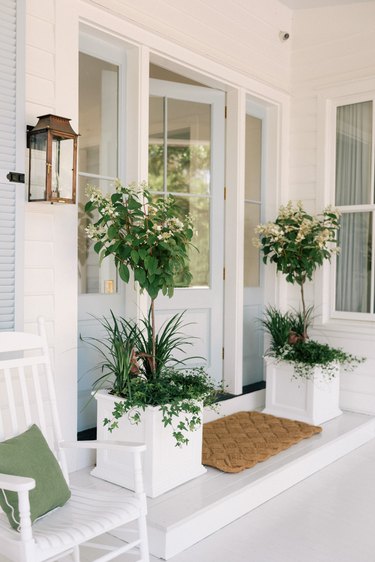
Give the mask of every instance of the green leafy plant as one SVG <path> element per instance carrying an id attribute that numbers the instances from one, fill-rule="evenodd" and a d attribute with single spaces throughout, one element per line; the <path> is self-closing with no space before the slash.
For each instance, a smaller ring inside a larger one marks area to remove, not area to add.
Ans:
<path id="1" fill-rule="evenodd" d="M 150 310 L 147 317 L 141 320 L 141 329 L 137 331 L 137 340 L 135 345 L 137 352 L 137 358 L 142 365 L 142 371 L 148 380 L 159 377 L 162 373 L 165 367 L 173 365 L 178 367 L 182 365 L 182 361 L 177 359 L 175 356 L 176 351 L 185 353 L 185 347 L 192 345 L 193 337 L 186 338 L 182 330 L 189 325 L 183 322 L 184 311 L 175 315 L 170 319 L 164 323 L 155 335 L 155 339 L 153 339 L 153 329 Z M 153 362 L 153 344 L 155 355 L 155 365 Z M 190 360 L 198 357 L 189 357 Z"/>
<path id="2" fill-rule="evenodd" d="M 323 265 L 324 260 L 330 260 L 333 254 L 337 253 L 337 232 L 339 228 L 339 211 L 330 207 L 325 208 L 321 214 L 311 215 L 304 210 L 301 202 L 297 202 L 295 206 L 290 200 L 286 206 L 281 206 L 276 221 L 258 225 L 254 232 L 260 237 L 253 240 L 255 244 L 263 254 L 263 261 L 266 265 L 269 262 L 275 264 L 277 270 L 284 274 L 287 282 L 299 285 L 302 305 L 303 337 L 307 339 L 307 328 L 308 314 L 305 301 L 304 288 L 307 280 L 311 281 L 314 273 L 318 267 Z"/>
<path id="3" fill-rule="evenodd" d="M 334 377 L 336 373 L 336 365 L 340 363 L 346 371 L 351 371 L 364 360 L 337 348 L 331 347 L 325 344 L 307 338 L 303 336 L 306 325 L 303 321 L 301 313 L 296 311 L 288 311 L 284 313 L 273 307 L 267 307 L 261 322 L 264 329 L 270 335 L 271 341 L 269 349 L 266 351 L 266 355 L 294 364 L 294 377 L 312 378 L 315 367 L 324 367 L 324 375 L 329 379 Z M 311 320 L 312 306 L 307 311 L 308 315 L 307 328 Z"/>
<path id="4" fill-rule="evenodd" d="M 213 403 L 217 396 L 214 383 L 202 368 L 182 369 L 184 363 L 175 357 L 176 351 L 185 353 L 185 347 L 191 345 L 191 339 L 184 335 L 183 313 L 176 314 L 157 331 L 155 323 L 155 300 L 160 293 L 172 298 L 177 283 L 188 285 L 191 279 L 188 252 L 193 234 L 191 219 L 187 214 L 181 216 L 180 209 L 172 197 L 158 198 L 149 191 L 146 184 L 124 186 L 116 180 L 114 193 L 105 196 L 97 187 L 90 186 L 87 191 L 89 199 L 84 209 L 90 221 L 86 231 L 88 237 L 95 241 L 94 249 L 102 259 L 111 255 L 122 280 L 127 283 L 132 271 L 141 291 L 146 291 L 152 301 L 147 315 L 139 324 L 124 318 L 116 318 L 111 311 L 111 319 L 98 319 L 106 334 L 104 338 L 82 338 L 95 348 L 102 358 L 98 366 L 102 373 L 94 383 L 94 391 L 105 388 L 123 400 L 115 402 L 113 419 L 103 420 L 110 432 L 118 426 L 118 419 L 126 413 L 135 424 L 140 421 L 141 412 L 147 406 L 159 406 L 162 412 L 164 426 L 171 426 L 178 446 L 188 442 L 188 432 L 197 428 L 202 423 L 199 414 L 201 406 Z M 177 417 L 184 414 L 183 419 L 176 422 Z"/>
<path id="5" fill-rule="evenodd" d="M 155 346 L 156 331 L 154 307 L 155 300 L 160 292 L 172 298 L 177 281 L 189 285 L 191 278 L 188 251 L 193 234 L 192 223 L 189 215 L 181 216 L 180 210 L 173 197 L 157 198 L 149 191 L 146 184 L 124 186 L 116 180 L 114 193 L 106 196 L 96 186 L 88 186 L 87 193 L 89 199 L 85 206 L 85 211 L 91 221 L 86 230 L 88 237 L 95 241 L 94 249 L 102 259 L 111 255 L 121 278 L 126 284 L 129 280 L 131 270 L 141 290 L 147 292 L 151 299 L 150 312 L 151 323 L 152 359 L 150 363 L 153 372 L 157 369 Z M 97 220 L 92 219 L 92 212 L 96 211 Z"/>
<path id="6" fill-rule="evenodd" d="M 163 427 L 170 427 L 177 446 L 187 445 L 189 441 L 189 432 L 196 430 L 202 423 L 201 414 L 202 406 L 214 406 L 217 399 L 217 392 L 214 381 L 209 378 L 203 368 L 194 368 L 182 371 L 171 368 L 166 368 L 157 379 L 148 382 L 143 376 L 130 379 L 131 397 L 127 393 L 122 396 L 123 400 L 115 403 L 112 419 L 106 418 L 103 423 L 112 431 L 118 427 L 118 421 L 125 413 L 133 423 L 138 423 L 146 406 L 158 406 L 162 414 Z"/>
<path id="7" fill-rule="evenodd" d="M 158 369 L 154 372 L 150 367 L 150 361 L 152 357 L 149 353 L 151 327 L 149 317 L 143 320 L 143 326 L 138 326 L 134 321 L 118 318 L 111 312 L 111 318 L 97 319 L 102 327 L 105 335 L 100 338 L 86 337 L 81 339 L 93 347 L 100 355 L 102 360 L 96 367 L 102 372 L 93 384 L 94 392 L 106 388 L 110 393 L 124 399 L 115 403 L 112 419 L 106 418 L 103 422 L 111 432 L 118 427 L 118 421 L 125 413 L 133 423 L 138 423 L 146 406 L 158 406 L 163 415 L 163 423 L 165 427 L 170 426 L 177 445 L 188 444 L 188 433 L 198 428 L 202 421 L 200 416 L 201 406 L 212 406 L 217 399 L 217 390 L 214 383 L 202 367 L 185 370 L 175 368 L 182 363 L 171 355 L 177 349 L 184 354 L 185 347 L 191 344 L 190 338 L 182 335 L 180 329 L 184 327 L 183 320 L 183 313 L 176 315 L 162 326 L 156 335 L 156 356 L 158 360 Z"/>
<path id="8" fill-rule="evenodd" d="M 294 375 L 310 378 L 316 366 L 324 366 L 325 373 L 330 378 L 336 374 L 335 364 L 340 363 L 347 370 L 351 370 L 363 360 L 341 350 L 309 339 L 308 329 L 312 322 L 313 307 L 306 307 L 304 289 L 306 281 L 311 281 L 315 270 L 339 251 L 337 244 L 337 235 L 340 225 L 339 220 L 340 216 L 339 211 L 330 207 L 325 208 L 321 214 L 311 215 L 304 210 L 301 201 L 294 204 L 290 200 L 286 206 L 281 206 L 276 221 L 258 225 L 254 231 L 259 237 L 254 240 L 254 245 L 258 247 L 263 254 L 263 263 L 274 263 L 278 272 L 284 273 L 287 283 L 299 284 L 302 310 L 282 312 L 274 307 L 268 307 L 261 322 L 263 327 L 271 336 L 271 345 L 265 354 L 294 363 Z"/>

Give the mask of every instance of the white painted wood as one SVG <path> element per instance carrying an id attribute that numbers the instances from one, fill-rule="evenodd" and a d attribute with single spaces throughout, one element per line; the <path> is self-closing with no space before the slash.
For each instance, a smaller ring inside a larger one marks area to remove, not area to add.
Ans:
<path id="1" fill-rule="evenodd" d="M 9 171 L 24 172 L 25 133 L 24 129 L 25 79 L 24 55 L 25 37 L 25 4 L 23 0 L 18 3 L 14 0 L 1 0 L 0 5 L 1 16 L 0 23 L 0 62 L 2 70 L 0 78 L 0 236 L 1 240 L 0 251 L 0 330 L 14 329 L 22 324 L 23 316 L 22 288 L 23 276 L 23 230 L 24 190 L 22 184 L 10 184 L 6 177 Z"/>
<path id="2" fill-rule="evenodd" d="M 193 53 L 198 53 L 214 63 L 218 62 L 245 75 L 256 76 L 265 84 L 272 84 L 284 89 L 288 88 L 289 81 L 288 60 L 291 47 L 289 42 L 281 43 L 279 37 L 279 29 L 290 29 L 292 22 L 292 14 L 290 10 L 276 1 L 250 4 L 243 0 L 237 0 L 231 4 L 230 11 L 224 2 L 194 0 L 189 7 L 166 0 L 157 5 L 150 0 L 143 0 L 135 5 L 131 0 L 100 0 L 95 2 L 96 7 L 101 6 L 108 12 L 105 16 L 107 20 L 112 14 L 118 14 L 124 23 L 137 22 L 142 29 L 151 31 L 163 39 L 167 38 L 178 46 L 184 46 Z M 174 52 L 163 49 L 166 53 Z"/>
<path id="3" fill-rule="evenodd" d="M 120 398 L 109 395 L 106 391 L 99 391 L 94 395 L 97 402 L 97 432 L 99 440 L 106 442 L 120 439 L 130 442 L 145 442 L 147 447 L 144 457 L 144 476 L 145 490 L 148 497 L 157 497 L 169 490 L 205 473 L 206 469 L 202 465 L 202 426 L 188 435 L 189 441 L 187 446 L 177 447 L 170 427 L 165 428 L 162 421 L 162 414 L 158 407 L 147 407 L 145 411 L 141 412 L 141 420 L 139 424 L 130 421 L 126 415 L 119 420 L 119 427 L 111 432 L 103 424 L 104 418 L 113 419 L 112 414 L 115 402 L 121 402 Z M 134 489 L 134 482 L 127 456 L 122 453 L 105 451 L 98 451 L 97 455 L 96 466 L 91 473 L 92 475 L 122 486 L 129 489 Z"/>
<path id="4" fill-rule="evenodd" d="M 280 494 L 182 552 L 170 558 L 170 562 L 189 562 L 193 560 L 208 562 L 246 562 L 250 554 L 257 561 L 291 562 L 291 555 L 294 562 L 325 562 L 329 560 L 340 560 L 340 562 L 371 561 L 373 556 L 373 528 L 375 489 L 373 478 L 373 467 L 375 456 L 375 438 L 366 443 Z M 74 484 L 102 491 L 113 486 L 90 476 L 87 468 L 71 475 Z M 121 540 L 107 533 L 97 541 L 108 545 L 118 545 Z M 81 562 L 90 562 L 93 552 L 82 552 Z M 340 425 L 350 415 L 345 413 L 339 420 Z M 158 562 L 159 558 L 150 555 L 150 562 Z M 8 562 L 4 556 L 0 554 L 0 562 Z M 324 537 L 324 541 L 316 541 L 317 536 Z M 350 529 L 349 533 L 343 533 L 343 529 Z M 275 540 L 268 540 L 271 533 Z M 353 543 L 353 533 L 357 539 Z M 218 483 L 218 489 L 223 487 Z"/>
<path id="5" fill-rule="evenodd" d="M 75 439 L 77 428 L 76 387 L 77 383 L 77 286 L 76 280 L 77 264 L 76 238 L 77 226 L 77 208 L 73 205 L 45 205 L 41 203 L 28 203 L 25 208 L 25 229 L 23 239 L 26 249 L 30 244 L 35 251 L 27 257 L 27 269 L 24 276 L 31 280 L 24 287 L 24 328 L 35 332 L 37 328 L 37 317 L 42 314 L 46 319 L 56 376 L 56 384 L 64 437 L 68 439 Z M 77 3 L 68 0 L 63 3 L 53 3 L 43 11 L 43 2 L 27 2 L 26 65 L 26 118 L 22 124 L 22 139 L 26 124 L 35 125 L 38 115 L 53 113 L 71 118 L 73 128 L 78 131 L 78 71 L 78 24 Z M 37 285 L 37 279 L 43 276 L 43 269 L 51 283 L 43 283 L 43 289 Z M 45 59 L 49 62 L 37 73 L 36 66 Z M 71 466 L 76 466 L 72 457 Z M 23 150 L 22 159 L 26 158 Z"/>
<path id="6" fill-rule="evenodd" d="M 367 442 L 375 438 L 375 417 L 346 413 L 324 424 L 322 433 L 311 438 L 307 439 L 250 469 L 237 474 L 228 474 L 209 468 L 206 474 L 158 498 L 148 500 L 148 522 L 150 551 L 155 557 L 174 560 L 174 556 L 212 534 L 261 505 Z M 114 535 L 127 541 L 127 534 L 118 529 Z M 215 558 L 219 556 L 219 546 Z M 186 560 L 190 559 L 188 550 Z"/>
<path id="7" fill-rule="evenodd" d="M 226 147 L 226 191 L 225 214 L 225 290 L 224 313 L 225 320 L 224 329 L 224 385 L 228 392 L 238 395 L 242 393 L 243 383 L 243 282 L 244 236 L 244 204 L 245 139 L 246 94 L 242 88 L 227 92 Z"/>
<path id="8" fill-rule="evenodd" d="M 375 3 L 370 2 L 343 6 L 334 6 L 306 11 L 295 11 L 293 37 L 293 94 L 291 121 L 291 194 L 294 199 L 301 199 L 314 211 L 320 211 L 324 205 L 334 202 L 335 106 L 341 103 L 348 103 L 374 96 L 374 62 L 370 54 L 375 44 L 370 22 L 375 14 Z M 343 407 L 359 411 L 375 412 L 373 383 L 375 351 L 373 347 L 374 329 L 373 321 L 363 315 L 361 319 L 356 315 L 332 314 L 334 286 L 331 267 L 326 266 L 316 275 L 314 286 L 309 295 L 309 304 L 314 304 L 316 313 L 315 332 L 321 341 L 367 358 L 366 362 L 352 373 L 341 377 L 341 402 Z M 332 20 L 340 23 L 333 26 Z M 288 290 L 290 296 L 294 293 Z"/>
<path id="9" fill-rule="evenodd" d="M 30 518 L 30 508 L 28 491 L 35 487 L 34 479 L 0 473 L 0 488 L 18 493 L 21 525 L 19 534 L 12 530 L 4 513 L 0 512 L 0 535 L 1 553 L 13 562 L 41 562 L 62 557 L 73 549 L 79 558 L 78 546 L 116 527 L 134 521 L 138 522 L 139 537 L 128 545 L 113 548 L 104 556 L 99 555 L 95 560 L 108 561 L 127 551 L 136 547 L 140 550 L 139 562 L 149 562 L 146 525 L 146 501 L 143 489 L 141 454 L 145 449 L 144 444 L 125 444 L 117 442 L 111 446 L 131 452 L 135 495 L 118 489 L 111 492 L 97 493 L 84 488 L 73 487 L 71 497 L 65 505 L 42 518 L 32 526 Z M 14 437 L 29 428 L 30 422 L 38 425 L 61 466 L 65 479 L 69 481 L 61 434 L 53 376 L 49 359 L 44 322 L 39 320 L 39 335 L 16 332 L 0 332 L 0 388 L 7 387 L 7 394 L 1 393 L 0 405 L 2 434 L 1 439 Z M 110 447 L 111 443 L 90 442 L 82 442 L 83 447 L 101 448 Z M 28 404 L 26 417 L 18 399 L 20 382 L 22 386 L 23 402 Z M 9 353 L 18 351 L 16 358 L 9 359 Z M 80 447 L 80 443 L 75 443 L 66 446 Z M 34 353 L 29 355 L 31 348 Z"/>
<path id="10" fill-rule="evenodd" d="M 203 417 L 203 422 L 206 423 L 240 411 L 245 411 L 258 410 L 263 408 L 265 404 L 265 391 L 263 390 L 256 391 L 231 398 L 219 402 L 215 408 L 204 408 Z"/>
<path id="11" fill-rule="evenodd" d="M 294 366 L 283 361 L 277 361 L 268 357 L 265 359 L 266 379 L 266 403 L 264 413 L 301 421 L 315 425 L 323 423 L 342 414 L 339 404 L 340 381 L 339 376 L 340 372 L 339 365 L 334 368 L 336 372 L 334 378 L 328 378 L 323 369 L 316 367 L 311 379 L 294 376 Z"/>

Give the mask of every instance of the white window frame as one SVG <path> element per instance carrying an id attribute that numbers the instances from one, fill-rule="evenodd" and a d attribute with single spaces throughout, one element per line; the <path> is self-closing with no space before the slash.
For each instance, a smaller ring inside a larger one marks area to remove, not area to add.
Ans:
<path id="1" fill-rule="evenodd" d="M 373 105 L 372 126 L 372 159 L 371 184 L 374 190 L 374 167 L 375 155 L 374 151 L 375 145 L 375 92 L 371 95 L 368 93 L 358 95 L 348 96 L 335 101 L 332 105 L 332 117 L 334 124 L 332 131 L 334 136 L 333 143 L 333 161 L 332 202 L 335 201 L 336 155 L 337 108 L 342 106 L 361 103 L 367 101 L 372 101 Z M 336 310 L 336 285 L 337 259 L 334 258 L 331 276 L 331 318 L 370 321 L 375 320 L 375 312 L 360 312 L 340 311 Z M 368 212 L 372 213 L 372 260 L 371 283 L 371 307 L 374 311 L 374 302 L 375 298 L 374 291 L 375 271 L 374 273 L 375 259 L 375 196 L 373 191 L 373 202 L 369 204 L 354 205 L 336 206 L 342 213 L 359 212 Z"/>
<path id="2" fill-rule="evenodd" d="M 317 197 L 317 205 L 319 209 L 335 202 L 336 146 L 336 115 L 337 107 L 371 100 L 375 100 L 375 79 L 371 78 L 322 90 L 318 94 L 318 131 L 317 138 L 318 146 L 317 159 L 318 163 L 317 170 L 317 180 L 318 184 Z M 321 324 L 328 328 L 340 329 L 340 324 L 344 329 L 348 321 L 355 323 L 358 329 L 366 332 L 374 326 L 375 313 L 360 313 L 335 310 L 336 294 L 336 258 L 332 257 L 331 263 L 326 262 L 316 273 L 314 292 L 315 307 L 318 312 L 315 325 Z M 354 207 L 359 210 L 365 207 L 368 211 L 369 205 Z M 375 204 L 370 207 L 375 211 Z M 353 208 L 346 207 L 347 212 Z"/>

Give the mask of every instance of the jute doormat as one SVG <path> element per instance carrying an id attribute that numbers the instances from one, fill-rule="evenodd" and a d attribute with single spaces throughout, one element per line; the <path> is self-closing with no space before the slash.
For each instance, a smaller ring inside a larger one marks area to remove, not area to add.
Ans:
<path id="1" fill-rule="evenodd" d="M 304 423 L 257 412 L 252 411 L 236 413 L 203 425 L 203 445 L 202 464 L 211 466 L 225 472 L 234 473 L 239 472 L 271 457 L 304 439 L 321 432 L 322 428 Z"/>

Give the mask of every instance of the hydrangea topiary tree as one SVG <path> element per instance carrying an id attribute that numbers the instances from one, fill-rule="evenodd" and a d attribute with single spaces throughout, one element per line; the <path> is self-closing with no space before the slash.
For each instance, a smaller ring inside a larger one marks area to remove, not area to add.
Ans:
<path id="1" fill-rule="evenodd" d="M 175 199 L 171 197 L 159 198 L 152 194 L 144 183 L 125 186 L 116 180 L 114 193 L 106 195 L 98 187 L 92 186 L 87 187 L 88 201 L 84 208 L 91 221 L 86 230 L 88 237 L 94 241 L 94 249 L 99 255 L 101 260 L 108 256 L 112 256 L 120 277 L 126 284 L 129 280 L 131 270 L 141 290 L 146 291 L 151 300 L 150 311 L 152 331 L 152 351 L 150 361 L 151 369 L 154 373 L 157 369 L 155 351 L 156 334 L 155 323 L 155 300 L 160 293 L 172 297 L 177 283 L 188 285 L 191 280 L 188 251 L 193 235 L 192 223 L 189 215 L 182 216 Z"/>
<path id="2" fill-rule="evenodd" d="M 300 201 L 294 205 L 290 200 L 286 206 L 281 206 L 276 221 L 258 225 L 254 232 L 259 236 L 253 241 L 263 254 L 263 263 L 274 263 L 277 270 L 284 274 L 287 282 L 299 285 L 302 306 L 303 328 L 303 338 L 307 339 L 307 328 L 309 312 L 306 308 L 304 287 L 307 280 L 312 281 L 314 271 L 323 264 L 324 260 L 330 260 L 333 254 L 338 252 L 337 241 L 337 233 L 340 225 L 339 220 L 340 215 L 339 211 L 331 207 L 326 207 L 321 214 L 311 215 L 305 211 Z"/>

